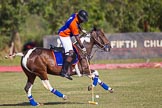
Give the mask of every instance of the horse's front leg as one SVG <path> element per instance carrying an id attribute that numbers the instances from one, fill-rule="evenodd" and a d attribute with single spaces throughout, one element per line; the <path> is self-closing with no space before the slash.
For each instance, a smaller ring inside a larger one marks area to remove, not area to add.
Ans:
<path id="1" fill-rule="evenodd" d="M 88 87 L 89 92 L 92 88 L 92 86 L 94 87 L 97 86 L 98 83 L 103 89 L 107 90 L 111 93 L 115 92 L 114 91 L 110 86 L 103 82 L 99 79 L 99 74 L 97 70 L 91 70 L 92 74 L 92 76 L 91 76 L 93 80 L 93 85 L 91 85 L 89 86 Z"/>
<path id="2" fill-rule="evenodd" d="M 80 70 L 82 70 L 82 75 L 84 72 L 87 76 L 88 74 L 88 77 L 93 79 L 93 84 L 89 86 L 88 85 L 88 90 L 91 90 L 93 85 L 93 87 L 97 86 L 98 83 L 103 89 L 107 90 L 111 93 L 113 93 L 113 89 L 106 84 L 107 83 L 102 82 L 99 78 L 99 74 L 97 70 L 94 70 L 90 69 L 90 71 L 88 66 L 90 65 L 88 64 L 86 59 L 82 59 L 81 61 Z"/>

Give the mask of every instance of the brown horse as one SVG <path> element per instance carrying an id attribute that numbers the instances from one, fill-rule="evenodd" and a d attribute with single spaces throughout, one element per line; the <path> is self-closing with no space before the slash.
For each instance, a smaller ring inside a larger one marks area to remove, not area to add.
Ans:
<path id="1" fill-rule="evenodd" d="M 14 56 L 18 55 L 22 56 L 21 62 L 21 66 L 27 77 L 27 82 L 25 88 L 24 88 L 28 96 L 29 101 L 32 106 L 36 106 L 40 104 L 36 102 L 32 96 L 31 92 L 34 81 L 37 75 L 42 81 L 42 85 L 43 83 L 44 87 L 57 96 L 64 99 L 67 99 L 67 96 L 63 94 L 57 90 L 52 87 L 48 79 L 47 73 L 48 74 L 60 76 L 60 74 L 62 66 L 59 66 L 56 62 L 57 57 L 56 56 L 53 50 L 49 49 L 41 48 L 33 48 L 22 54 L 23 53 L 18 53 L 12 56 Z M 81 39 L 84 43 L 85 47 L 87 50 L 87 55 L 90 56 L 92 51 L 93 46 L 96 45 L 101 49 L 108 52 L 108 50 L 109 52 L 111 47 L 109 41 L 104 34 L 102 30 L 93 29 L 91 32 L 86 34 L 85 36 L 81 37 Z M 76 71 L 83 75 L 90 76 L 90 73 L 88 67 L 89 66 L 88 64 L 85 56 L 82 52 L 77 42 L 74 45 L 75 49 L 76 47 L 76 52 L 78 53 L 78 57 L 77 68 L 73 65 L 69 74 L 72 75 L 76 75 Z M 93 79 L 93 86 L 95 86 L 98 84 L 106 90 L 110 91 L 112 93 L 113 91 L 108 85 L 104 83 L 99 79 L 99 75 L 97 71 L 98 70 L 91 70 L 92 74 L 91 76 Z"/>

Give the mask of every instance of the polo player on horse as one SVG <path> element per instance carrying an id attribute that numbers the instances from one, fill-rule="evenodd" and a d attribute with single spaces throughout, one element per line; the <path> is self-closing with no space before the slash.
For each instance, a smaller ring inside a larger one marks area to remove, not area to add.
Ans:
<path id="1" fill-rule="evenodd" d="M 71 15 L 69 19 L 65 22 L 64 26 L 61 27 L 58 32 L 59 36 L 60 39 L 64 49 L 65 50 L 65 54 L 63 66 L 60 74 L 63 77 L 65 77 L 71 80 L 72 80 L 72 79 L 68 73 L 68 69 L 71 65 L 73 60 L 75 60 L 76 56 L 75 52 L 74 52 L 72 44 L 71 38 L 73 35 L 79 44 L 81 49 L 82 49 L 83 53 L 86 53 L 86 49 L 83 45 L 80 40 L 79 35 L 81 28 L 80 29 L 80 24 L 88 21 L 88 14 L 85 10 L 81 10 L 77 13 L 75 13 Z"/>

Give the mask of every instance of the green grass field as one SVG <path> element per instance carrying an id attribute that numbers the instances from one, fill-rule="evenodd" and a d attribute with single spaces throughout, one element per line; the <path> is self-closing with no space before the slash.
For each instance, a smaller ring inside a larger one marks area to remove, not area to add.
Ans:
<path id="1" fill-rule="evenodd" d="M 162 60 L 162 58 L 154 58 L 146 59 L 142 58 L 144 59 L 119 59 L 113 60 L 115 59 L 111 60 L 92 60 L 91 63 L 94 64 L 112 64 L 121 63 L 119 64 L 128 63 L 136 63 L 151 62 L 161 62 Z M 20 65 L 21 58 L 19 57 L 15 57 L 13 60 L 7 59 L 4 58 L 4 54 L 3 56 L 0 56 L 0 65 L 3 66 L 11 66 Z"/>
<path id="2" fill-rule="evenodd" d="M 113 88 L 114 88 L 115 92 L 111 94 L 107 91 L 103 90 L 99 85 L 95 89 L 95 94 L 99 94 L 100 98 L 94 100 L 100 104 L 96 105 L 91 105 L 87 102 L 91 100 L 91 92 L 87 91 L 87 87 L 90 83 L 90 79 L 83 77 L 79 78 L 76 76 L 73 77 L 73 81 L 68 80 L 64 78 L 49 75 L 49 79 L 52 86 L 60 91 L 69 97 L 69 99 L 65 101 L 57 97 L 44 88 L 39 78 L 37 78 L 34 85 L 32 90 L 32 94 L 37 102 L 44 103 L 44 105 L 40 108 L 162 108 L 162 69 L 158 68 L 152 69 L 148 69 L 127 69 L 105 70 L 100 70 L 100 77 L 104 82 L 108 84 Z M 33 106 L 30 106 L 24 90 L 24 87 L 26 83 L 26 77 L 24 73 L 0 73 L 0 108 L 27 108 Z"/>

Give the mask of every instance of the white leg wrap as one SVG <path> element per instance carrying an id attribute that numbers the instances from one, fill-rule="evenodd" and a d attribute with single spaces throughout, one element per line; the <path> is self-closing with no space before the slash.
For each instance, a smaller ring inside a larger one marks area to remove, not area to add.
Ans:
<path id="1" fill-rule="evenodd" d="M 33 86 L 32 84 L 29 88 L 27 93 L 28 97 L 31 96 L 31 91 Z"/>
<path id="2" fill-rule="evenodd" d="M 98 77 L 98 83 L 100 84 L 102 82 Z"/>
<path id="3" fill-rule="evenodd" d="M 78 67 L 78 64 L 75 65 L 75 70 L 78 76 L 81 77 L 82 76 Z"/>
<path id="4" fill-rule="evenodd" d="M 44 87 L 48 90 L 48 88 L 44 80 L 42 80 L 42 83 Z"/>
<path id="5" fill-rule="evenodd" d="M 42 80 L 42 83 L 46 89 L 52 91 L 53 88 L 52 87 L 50 83 L 49 84 L 49 80 Z"/>
<path id="6" fill-rule="evenodd" d="M 99 74 L 97 70 L 95 70 L 92 74 L 96 76 L 99 76 Z"/>

